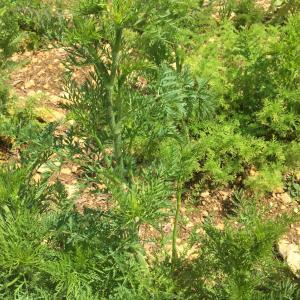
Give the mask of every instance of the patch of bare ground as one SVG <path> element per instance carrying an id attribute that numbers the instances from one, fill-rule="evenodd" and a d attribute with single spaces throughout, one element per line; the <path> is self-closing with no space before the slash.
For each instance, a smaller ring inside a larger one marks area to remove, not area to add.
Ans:
<path id="1" fill-rule="evenodd" d="M 63 62 L 66 57 L 66 52 L 60 48 L 54 48 L 49 50 L 44 50 L 32 52 L 27 51 L 27 52 L 20 54 L 15 54 L 12 59 L 16 62 L 24 60 L 28 62 L 23 68 L 17 70 L 11 74 L 11 82 L 18 96 L 26 97 L 32 91 L 36 92 L 40 91 L 48 95 L 52 95 L 59 96 L 62 91 L 61 81 L 63 73 L 65 69 Z"/>
<path id="2" fill-rule="evenodd" d="M 267 10 L 269 9 L 272 2 L 271 0 L 257 0 L 256 2 L 258 6 L 260 6 L 266 10 Z"/>
<path id="3" fill-rule="evenodd" d="M 63 76 L 66 70 L 65 63 L 67 56 L 67 52 L 61 48 L 56 48 L 49 44 L 49 49 L 23 53 L 14 55 L 12 60 L 17 63 L 26 62 L 25 66 L 18 69 L 13 72 L 10 77 L 10 83 L 14 92 L 18 98 L 18 104 L 19 108 L 25 107 L 27 103 L 27 99 L 31 97 L 39 99 L 33 105 L 33 109 L 37 120 L 43 123 L 56 122 L 60 123 L 55 132 L 56 136 L 64 136 L 73 122 L 65 120 L 68 111 L 61 106 L 66 103 L 63 85 Z M 78 180 L 81 175 L 80 167 L 73 162 L 68 161 L 61 164 L 54 154 L 48 162 L 41 166 L 41 167 L 34 176 L 34 181 L 39 181 L 44 173 L 52 173 L 50 185 L 58 179 L 63 183 L 70 197 L 74 196 L 75 191 L 77 191 Z M 87 194 L 86 192 L 78 197 L 77 204 L 80 210 L 83 206 L 80 201 L 84 203 L 89 202 L 91 207 L 94 206 L 94 200 L 87 201 Z M 87 71 L 83 69 L 78 69 L 75 73 L 75 79 L 82 80 L 86 77 Z M 0 147 L 1 158 L 4 152 Z M 2 160 L 7 160 L 6 155 Z"/>

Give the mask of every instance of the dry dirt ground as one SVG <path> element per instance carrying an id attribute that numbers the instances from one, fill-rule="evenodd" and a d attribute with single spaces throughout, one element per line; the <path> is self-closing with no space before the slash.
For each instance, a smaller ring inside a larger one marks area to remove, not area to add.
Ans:
<path id="1" fill-rule="evenodd" d="M 19 99 L 25 103 L 28 98 L 38 96 L 39 99 L 38 106 L 41 121 L 46 122 L 61 121 L 61 129 L 60 134 L 64 134 L 68 128 L 67 111 L 60 106 L 65 101 L 63 87 L 63 76 L 65 69 L 64 62 L 67 54 L 63 49 L 54 47 L 49 44 L 49 49 L 15 55 L 12 60 L 18 63 L 22 63 L 23 66 L 13 72 L 10 78 L 10 83 L 13 88 L 13 92 L 17 95 Z M 229 213 L 232 208 L 231 200 L 232 190 L 228 189 L 226 190 L 211 190 L 203 191 L 198 195 L 197 205 L 191 204 L 189 194 L 185 195 L 185 200 L 182 206 L 181 232 L 179 238 L 179 243 L 184 246 L 190 233 L 194 231 L 198 234 L 204 234 L 201 224 L 208 218 L 211 218 L 218 229 L 223 230 L 224 226 L 224 217 Z M 266 216 L 273 217 L 279 216 L 285 213 L 293 213 L 297 214 L 300 210 L 298 202 L 290 197 L 284 190 L 279 190 L 259 201 L 261 206 L 262 204 L 266 211 Z M 71 162 L 67 162 L 61 165 L 53 176 L 60 179 L 71 197 L 75 196 L 78 189 L 78 183 L 80 180 L 80 166 Z M 92 195 L 87 189 L 78 193 L 76 197 L 78 210 L 82 211 L 84 207 L 108 209 L 109 205 L 107 201 L 110 195 L 103 194 L 96 194 Z M 155 245 L 152 239 L 156 237 L 158 233 L 152 228 L 144 226 L 141 230 L 141 234 L 145 239 L 145 246 L 147 250 L 152 251 Z M 287 236 L 288 240 L 296 244 L 300 244 L 300 225 L 294 224 Z M 171 234 L 173 220 L 169 218 L 163 226 L 163 231 L 167 234 Z M 43 166 L 35 176 L 35 180 L 39 180 L 43 173 L 47 171 L 48 166 Z M 85 72 L 78 72 L 77 77 L 85 76 Z M 0 152 L 5 152 L 0 143 Z"/>

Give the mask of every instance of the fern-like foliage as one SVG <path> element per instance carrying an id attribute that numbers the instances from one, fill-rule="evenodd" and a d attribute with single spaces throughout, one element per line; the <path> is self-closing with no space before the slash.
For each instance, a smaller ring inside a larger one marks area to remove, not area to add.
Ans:
<path id="1" fill-rule="evenodd" d="M 7 58 L 8 58 L 16 51 L 20 42 L 20 35 L 19 26 L 17 20 L 13 14 L 15 6 L 14 4 L 7 0 L 1 0 L 0 3 L 0 68 Z"/>

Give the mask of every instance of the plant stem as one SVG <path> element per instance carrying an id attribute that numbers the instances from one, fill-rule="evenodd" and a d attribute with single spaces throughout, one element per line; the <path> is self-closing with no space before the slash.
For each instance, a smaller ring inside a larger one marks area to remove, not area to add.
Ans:
<path id="1" fill-rule="evenodd" d="M 182 69 L 182 61 L 180 53 L 180 49 L 179 46 L 175 46 L 175 53 L 176 67 L 176 71 L 179 73 L 181 73 Z"/>
<path id="2" fill-rule="evenodd" d="M 115 30 L 115 40 L 112 46 L 112 62 L 109 79 L 107 87 L 106 100 L 107 106 L 107 110 L 109 122 L 109 126 L 112 134 L 113 142 L 114 157 L 116 161 L 118 173 L 119 173 L 120 177 L 124 177 L 124 165 L 122 153 L 122 141 L 120 123 L 121 116 L 116 117 L 116 112 L 121 112 L 120 101 L 115 101 L 117 106 L 115 107 L 113 99 L 113 92 L 115 84 L 119 62 L 120 51 L 122 38 L 122 28 L 118 27 Z"/>
<path id="3" fill-rule="evenodd" d="M 174 266 L 178 257 L 177 252 L 177 246 L 176 244 L 178 232 L 178 226 L 180 214 L 181 205 L 182 185 L 182 184 L 179 180 L 177 183 L 176 203 L 176 210 L 174 222 L 172 237 L 172 266 L 174 269 Z"/>

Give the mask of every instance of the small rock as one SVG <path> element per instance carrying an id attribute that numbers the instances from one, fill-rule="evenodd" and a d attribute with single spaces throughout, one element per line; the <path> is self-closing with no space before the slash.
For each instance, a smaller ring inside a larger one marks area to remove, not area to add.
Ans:
<path id="1" fill-rule="evenodd" d="M 107 188 L 105 184 L 101 183 L 100 182 L 97 186 L 98 189 L 102 191 L 106 189 Z"/>
<path id="2" fill-rule="evenodd" d="M 287 264 L 294 275 L 298 278 L 300 278 L 300 255 L 299 246 L 291 243 L 287 240 L 283 239 L 279 241 L 278 246 L 278 250 L 281 256 L 286 260 Z"/>
<path id="3" fill-rule="evenodd" d="M 76 173 L 78 170 L 78 166 L 74 165 L 73 165 L 71 169 L 72 173 Z"/>
<path id="4" fill-rule="evenodd" d="M 70 197 L 74 196 L 74 195 L 77 191 L 77 189 L 75 185 L 65 185 L 65 188 L 68 195 Z"/>
<path id="5" fill-rule="evenodd" d="M 18 54 L 14 54 L 11 58 L 11 61 L 16 62 L 19 60 L 19 55 Z"/>
<path id="6" fill-rule="evenodd" d="M 37 96 L 37 95 L 36 91 L 32 90 L 30 90 L 27 92 L 27 96 L 32 97 Z"/>
<path id="7" fill-rule="evenodd" d="M 40 70 L 37 74 L 38 77 L 43 76 L 41 75 L 45 74 L 45 70 Z"/>
<path id="8" fill-rule="evenodd" d="M 65 114 L 59 111 L 47 109 L 42 107 L 38 108 L 35 108 L 34 111 L 38 120 L 45 123 L 56 122 L 57 122 L 61 121 L 65 119 Z"/>
<path id="9" fill-rule="evenodd" d="M 30 80 L 24 83 L 26 84 L 24 85 L 25 89 L 28 89 L 35 86 L 35 84 L 34 80 Z"/>
<path id="10" fill-rule="evenodd" d="M 203 198 L 206 198 L 210 196 L 210 195 L 209 191 L 204 191 L 206 192 L 203 192 L 199 195 Z"/>
<path id="11" fill-rule="evenodd" d="M 37 183 L 40 182 L 41 178 L 41 175 L 38 173 L 34 174 L 34 176 L 32 178 L 36 184 Z"/>
<path id="12" fill-rule="evenodd" d="M 51 95 L 49 100 L 54 104 L 60 104 L 62 101 L 63 100 L 59 97 L 55 95 Z"/>
<path id="13" fill-rule="evenodd" d="M 282 259 L 286 259 L 289 247 L 289 241 L 285 239 L 281 239 L 278 243 L 277 247 L 278 249 L 279 254 L 284 258 Z"/>
<path id="14" fill-rule="evenodd" d="M 230 192 L 224 191 L 220 191 L 220 194 L 223 200 L 224 200 L 228 199 L 230 194 L 228 193 Z"/>
<path id="15" fill-rule="evenodd" d="M 71 119 L 72 120 L 69 120 L 65 123 L 70 126 L 75 126 L 76 122 L 75 120 Z"/>
<path id="16" fill-rule="evenodd" d="M 196 230 L 196 233 L 202 235 L 206 234 L 205 233 L 205 230 L 202 228 L 200 228 Z"/>
<path id="17" fill-rule="evenodd" d="M 29 51 L 26 51 L 22 54 L 26 57 L 29 57 L 33 54 Z"/>
<path id="18" fill-rule="evenodd" d="M 253 177 L 257 177 L 259 174 L 259 172 L 254 168 L 252 168 L 249 173 L 249 175 Z"/>
<path id="19" fill-rule="evenodd" d="M 223 223 L 219 223 L 214 227 L 221 231 L 223 231 L 225 227 Z"/>
<path id="20" fill-rule="evenodd" d="M 71 175 L 72 174 L 72 170 L 71 169 L 67 167 L 63 167 L 61 170 L 61 174 L 66 175 Z"/>
<path id="21" fill-rule="evenodd" d="M 204 218 L 208 217 L 209 215 L 208 211 L 204 210 L 203 212 L 202 210 L 202 214 Z"/>
<path id="22" fill-rule="evenodd" d="M 59 48 L 58 47 L 57 52 L 61 54 L 65 54 L 66 52 L 63 48 Z"/>
<path id="23" fill-rule="evenodd" d="M 287 258 L 286 260 L 288 265 L 290 269 L 297 278 L 300 278 L 300 255 L 299 246 L 295 245 L 296 244 L 291 244 L 289 247 L 288 253 L 287 254 Z"/>
<path id="24" fill-rule="evenodd" d="M 294 213 L 298 214 L 299 213 L 299 209 L 298 208 L 294 208 L 294 211 L 293 209 Z"/>
<path id="25" fill-rule="evenodd" d="M 195 225 L 191 222 L 190 222 L 186 224 L 186 228 L 193 228 L 194 226 Z"/>
<path id="26" fill-rule="evenodd" d="M 60 167 L 61 166 L 61 162 L 59 161 L 54 161 L 53 163 L 55 167 Z"/>
<path id="27" fill-rule="evenodd" d="M 286 193 L 281 194 L 281 198 L 283 202 L 283 203 L 287 204 L 292 202 L 292 200 L 288 193 L 284 192 Z"/>
<path id="28" fill-rule="evenodd" d="M 186 254 L 188 258 L 192 260 L 197 258 L 198 256 L 198 252 L 195 246 L 192 246 L 187 252 Z"/>

